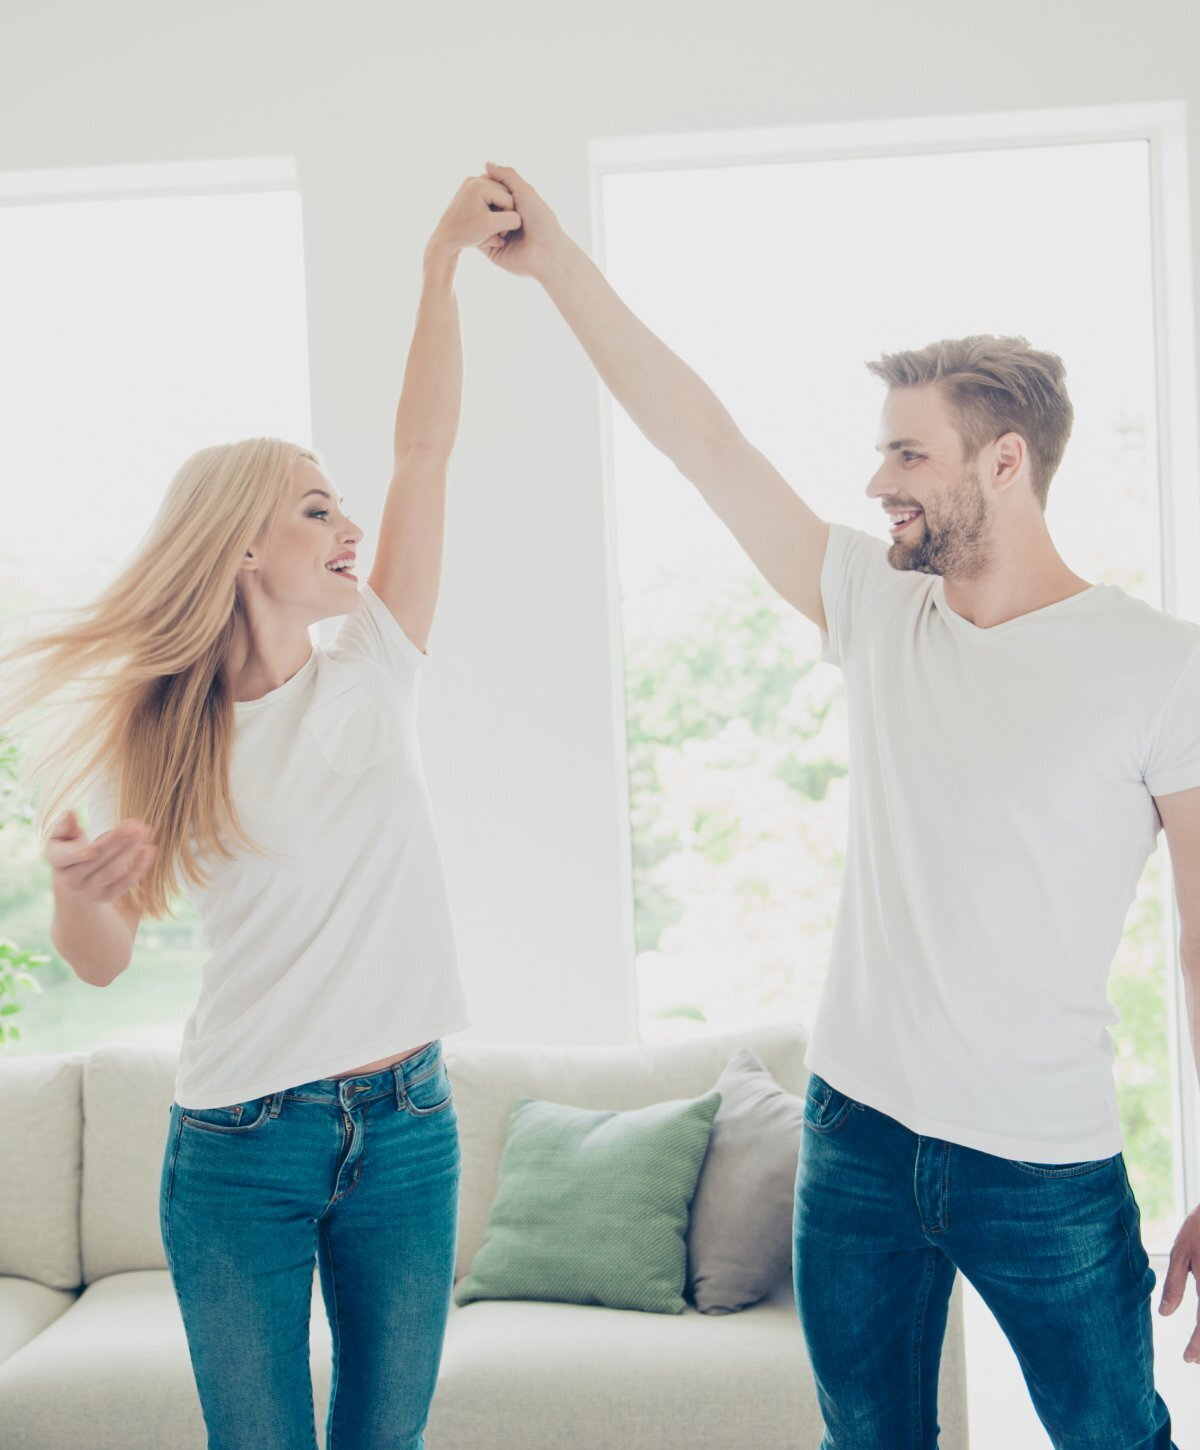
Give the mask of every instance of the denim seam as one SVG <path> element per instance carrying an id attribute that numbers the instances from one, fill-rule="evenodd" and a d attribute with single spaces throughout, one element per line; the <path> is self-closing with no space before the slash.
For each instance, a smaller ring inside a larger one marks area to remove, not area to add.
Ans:
<path id="1" fill-rule="evenodd" d="M 1146 1363 L 1146 1354 L 1145 1337 L 1139 1327 L 1137 1339 L 1142 1384 L 1144 1392 L 1144 1408 L 1147 1413 L 1147 1422 L 1152 1424 L 1153 1418 L 1155 1389 L 1151 1367 Z M 1132 1282 L 1137 1286 L 1140 1282 L 1133 1263 L 1132 1254 L 1132 1240 L 1127 1220 L 1132 1191 L 1128 1183 L 1128 1174 L 1124 1172 L 1126 1186 L 1122 1201 L 1119 1220 L 1125 1240 L 1127 1264 L 1129 1268 Z"/>
<path id="2" fill-rule="evenodd" d="M 164 1251 L 169 1265 L 171 1261 L 170 1236 L 170 1215 L 176 1166 L 183 1126 L 181 1114 L 175 1130 L 175 1140 L 171 1156 L 167 1182 L 163 1216 Z"/>
<path id="3" fill-rule="evenodd" d="M 328 1441 L 327 1450 L 334 1450 L 336 1396 L 338 1385 L 342 1347 L 340 1320 L 332 1238 L 326 1232 L 326 1245 L 333 1301 L 333 1313 L 336 1339 L 328 1415 Z"/>
<path id="4" fill-rule="evenodd" d="M 939 1251 L 933 1248 L 927 1256 L 924 1277 L 918 1296 L 916 1317 L 914 1327 L 912 1362 L 912 1403 L 913 1413 L 912 1430 L 914 1450 L 921 1450 L 921 1376 L 920 1357 L 924 1326 L 930 1289 L 936 1264 L 936 1255 Z"/>

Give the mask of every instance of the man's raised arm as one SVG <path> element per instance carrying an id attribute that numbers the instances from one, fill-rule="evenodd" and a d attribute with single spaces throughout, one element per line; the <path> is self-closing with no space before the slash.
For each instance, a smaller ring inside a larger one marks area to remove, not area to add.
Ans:
<path id="1" fill-rule="evenodd" d="M 565 233 L 550 207 L 515 170 L 488 163 L 488 174 L 507 186 L 524 224 L 487 251 L 493 261 L 506 270 L 538 279 L 581 343 L 607 387 L 650 442 L 674 462 L 726 524 L 760 572 L 779 594 L 823 629 L 826 624 L 818 584 L 829 528 L 801 499 L 767 459 L 742 434 L 727 410 L 703 380 L 633 314 L 584 251 Z"/>

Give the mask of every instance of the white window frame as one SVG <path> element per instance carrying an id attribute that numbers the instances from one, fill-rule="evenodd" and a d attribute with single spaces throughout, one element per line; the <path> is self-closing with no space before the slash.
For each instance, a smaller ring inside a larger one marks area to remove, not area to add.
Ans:
<path id="1" fill-rule="evenodd" d="M 600 138 L 590 142 L 592 255 L 604 266 L 603 178 L 616 173 L 840 159 L 855 159 L 1138 140 L 1148 142 L 1151 196 L 1152 264 L 1159 469 L 1161 563 L 1165 609 L 1200 623 L 1200 572 L 1194 565 L 1200 545 L 1200 424 L 1197 413 L 1193 284 L 1185 107 L 1182 100 L 1104 106 L 891 119 L 719 132 Z M 612 414 L 611 399 L 599 388 L 614 716 L 621 817 L 627 971 L 633 1021 L 637 1021 L 633 861 L 626 745 Z M 1179 930 L 1174 890 L 1169 888 L 1167 958 L 1168 1029 L 1175 1043 L 1171 1089 L 1176 1126 L 1175 1189 L 1186 1210 L 1200 1200 L 1200 1094 L 1188 1030 L 1179 960 Z"/>

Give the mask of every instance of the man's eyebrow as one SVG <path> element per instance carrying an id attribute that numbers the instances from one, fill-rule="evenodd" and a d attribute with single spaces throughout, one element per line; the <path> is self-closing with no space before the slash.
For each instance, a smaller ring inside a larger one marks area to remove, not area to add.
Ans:
<path id="1" fill-rule="evenodd" d="M 907 446 L 914 445 L 918 447 L 922 447 L 920 440 L 913 438 L 903 438 L 890 441 L 886 446 L 887 449 L 894 451 Z M 883 452 L 885 449 L 876 444 L 876 451 Z"/>
<path id="2" fill-rule="evenodd" d="M 326 490 L 319 488 L 312 488 L 305 493 L 301 498 L 306 498 L 312 494 L 318 494 L 332 501 L 331 495 Z M 339 503 L 345 502 L 343 498 L 339 495 Z"/>

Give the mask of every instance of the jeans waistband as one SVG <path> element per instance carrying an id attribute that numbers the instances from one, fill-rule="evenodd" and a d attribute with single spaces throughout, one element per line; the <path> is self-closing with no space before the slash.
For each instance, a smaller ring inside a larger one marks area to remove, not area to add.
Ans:
<path id="1" fill-rule="evenodd" d="M 438 1069 L 442 1058 L 442 1043 L 439 1038 L 415 1054 L 389 1066 L 371 1073 L 357 1074 L 342 1078 L 316 1079 L 268 1094 L 275 1099 L 274 1111 L 286 1100 L 293 1100 L 345 1105 L 368 1102 L 389 1094 L 396 1094 L 402 1101 L 405 1088 L 419 1082 Z"/>

